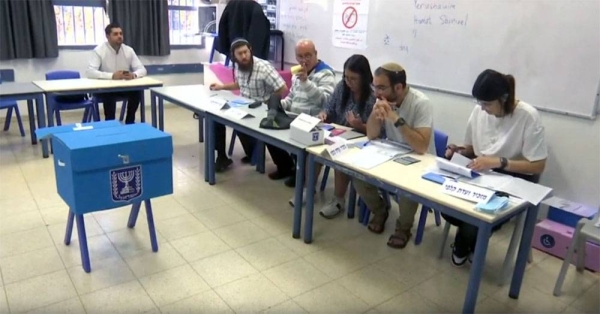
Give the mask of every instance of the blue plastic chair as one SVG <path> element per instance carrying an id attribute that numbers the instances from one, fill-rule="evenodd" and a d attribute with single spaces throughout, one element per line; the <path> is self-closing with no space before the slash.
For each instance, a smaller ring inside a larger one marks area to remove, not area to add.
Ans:
<path id="1" fill-rule="evenodd" d="M 74 110 L 79 109 L 84 109 L 84 115 L 83 113 L 82 123 L 85 123 L 93 121 L 99 121 L 99 114 L 97 111 L 93 101 L 89 99 L 88 95 L 82 94 L 82 100 L 71 102 L 64 102 L 57 99 L 55 95 L 48 97 L 47 101 L 52 103 L 53 112 L 48 113 L 51 120 L 53 116 L 56 118 L 56 125 L 58 126 L 62 125 L 62 119 L 61 121 L 60 111 Z M 76 79 L 80 78 L 79 72 L 73 71 L 52 71 L 45 74 L 46 80 Z"/>
<path id="2" fill-rule="evenodd" d="M 8 131 L 10 127 L 10 123 L 12 119 L 13 110 L 14 111 L 18 124 L 20 132 L 22 137 L 25 137 L 25 133 L 20 113 L 17 102 L 13 100 L 9 100 L 7 101 L 0 101 L 0 110 L 7 109 L 7 113 L 4 126 L 4 131 Z M 1 77 L 0 79 L 0 85 L 2 82 Z"/>
<path id="3" fill-rule="evenodd" d="M 448 135 L 443 132 L 438 130 L 434 130 L 434 144 L 437 156 L 442 157 L 444 156 L 448 141 Z M 421 209 L 417 230 L 415 237 L 415 245 L 419 245 L 422 241 L 424 233 L 424 230 L 428 214 L 432 209 L 426 206 L 422 206 Z M 360 207 L 359 216 L 359 222 L 366 226 L 369 222 L 370 213 L 366 205 L 359 196 L 358 203 Z M 381 191 L 382 196 L 384 199 L 388 208 L 391 207 L 390 194 L 386 191 Z M 441 226 L 441 216 L 438 210 L 433 210 L 434 213 L 436 226 Z"/>

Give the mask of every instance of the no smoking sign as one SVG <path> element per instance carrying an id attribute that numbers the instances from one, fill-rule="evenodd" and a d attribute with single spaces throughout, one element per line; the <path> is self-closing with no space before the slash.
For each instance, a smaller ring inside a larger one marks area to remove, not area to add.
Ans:
<path id="1" fill-rule="evenodd" d="M 345 28 L 350 29 L 354 28 L 356 26 L 358 19 L 358 13 L 355 7 L 349 6 L 343 11 L 342 18 L 342 22 Z"/>

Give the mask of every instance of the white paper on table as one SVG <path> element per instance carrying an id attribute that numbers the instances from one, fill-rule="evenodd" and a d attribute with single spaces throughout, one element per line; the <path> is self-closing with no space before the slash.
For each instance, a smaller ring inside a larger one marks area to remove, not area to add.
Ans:
<path id="1" fill-rule="evenodd" d="M 502 188 L 496 189 L 509 194 L 517 196 L 527 201 L 536 206 L 549 195 L 552 189 L 538 184 L 532 183 L 528 181 L 518 178 L 513 177 L 509 184 L 505 184 Z"/>
<path id="2" fill-rule="evenodd" d="M 464 167 L 468 167 L 468 166 L 472 161 L 472 160 L 460 154 L 456 153 L 455 153 L 450 160 L 450 162 Z"/>
<path id="3" fill-rule="evenodd" d="M 370 169 L 375 167 L 392 159 L 394 157 L 380 154 L 373 150 L 366 150 L 366 147 L 359 152 L 355 154 L 349 155 L 343 155 L 339 160 L 346 163 L 350 164 L 363 169 Z"/>
<path id="4" fill-rule="evenodd" d="M 461 178 L 461 181 L 467 182 L 467 183 L 494 190 L 502 190 L 506 186 L 511 184 L 513 177 L 508 175 L 502 174 L 495 172 L 491 172 L 484 174 L 472 179 L 465 178 Z"/>
<path id="5" fill-rule="evenodd" d="M 252 116 L 251 115 L 244 111 L 236 108 L 231 108 L 226 111 L 225 112 L 225 116 L 227 116 L 237 120 L 240 120 L 248 116 Z"/>
<path id="6" fill-rule="evenodd" d="M 408 146 L 390 141 L 382 140 L 371 141 L 368 145 L 363 148 L 364 149 L 368 148 L 368 149 L 387 156 L 394 157 L 398 157 L 412 152 L 413 150 Z"/>
<path id="7" fill-rule="evenodd" d="M 594 227 L 599 227 L 600 229 L 600 217 L 599 215 L 598 219 L 594 225 L 596 226 Z"/>

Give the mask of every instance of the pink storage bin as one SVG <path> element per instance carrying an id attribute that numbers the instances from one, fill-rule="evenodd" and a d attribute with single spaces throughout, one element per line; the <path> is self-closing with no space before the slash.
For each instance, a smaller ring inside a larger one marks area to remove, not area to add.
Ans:
<path id="1" fill-rule="evenodd" d="M 548 219 L 544 219 L 535 226 L 534 232 L 532 246 L 539 250 L 563 259 L 565 258 L 570 244 L 576 228 L 564 225 Z M 586 268 L 595 272 L 600 272 L 600 247 L 598 244 L 587 242 L 585 250 L 586 255 L 585 260 L 585 268 Z M 577 259 L 577 251 L 570 262 L 575 266 Z"/>

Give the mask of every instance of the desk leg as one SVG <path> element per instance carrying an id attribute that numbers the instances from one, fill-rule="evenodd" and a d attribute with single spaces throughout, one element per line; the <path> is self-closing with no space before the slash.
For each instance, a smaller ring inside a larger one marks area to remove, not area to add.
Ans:
<path id="1" fill-rule="evenodd" d="M 518 299 L 529 254 L 534 230 L 539 208 L 538 206 L 530 206 L 527 210 L 524 227 L 521 239 L 514 271 L 509 292 L 509 298 Z"/>
<path id="2" fill-rule="evenodd" d="M 293 238 L 299 239 L 301 235 L 301 230 L 302 210 L 303 204 L 302 204 L 304 185 L 304 180 L 306 160 L 306 154 L 304 150 L 300 150 L 302 151 L 297 154 L 296 169 L 296 177 L 295 190 L 294 203 Z"/>
<path id="3" fill-rule="evenodd" d="M 349 190 L 348 202 L 347 209 L 347 215 L 348 219 L 352 219 L 355 217 L 356 201 L 356 190 L 351 186 Z M 350 184 L 352 185 L 352 184 L 352 180 Z"/>
<path id="4" fill-rule="evenodd" d="M 158 117 L 159 129 L 162 131 L 164 131 L 164 100 L 161 96 L 158 101 Z"/>
<path id="5" fill-rule="evenodd" d="M 264 174 L 265 172 L 265 143 L 257 140 L 255 149 L 257 149 L 258 154 L 256 159 L 256 169 L 259 173 Z"/>
<path id="6" fill-rule="evenodd" d="M 150 92 L 151 106 L 151 120 L 152 126 L 156 128 L 157 126 L 157 118 L 156 113 L 157 107 L 156 100 L 157 96 L 155 92 L 153 91 Z"/>
<path id="7" fill-rule="evenodd" d="M 53 127 L 54 125 L 54 103 L 51 99 L 51 96 L 47 94 L 46 97 L 46 108 L 48 113 L 47 122 L 48 127 Z"/>
<path id="8" fill-rule="evenodd" d="M 32 145 L 36 145 L 37 143 L 37 138 L 35 134 L 36 126 L 35 121 L 35 117 L 33 105 L 33 101 L 32 99 L 28 99 L 27 101 L 27 105 L 29 121 L 30 133 L 31 141 Z"/>
<path id="9" fill-rule="evenodd" d="M 308 179 L 306 189 L 307 193 L 306 200 L 305 217 L 305 221 L 304 242 L 308 244 L 312 242 L 312 230 L 313 226 L 314 206 L 314 194 L 316 183 L 315 162 L 315 158 L 313 154 L 308 154 Z M 294 205 L 298 206 L 298 202 Z"/>
<path id="10" fill-rule="evenodd" d="M 204 115 L 200 113 L 197 113 L 198 117 L 198 122 L 199 134 L 198 132 L 199 138 L 199 142 L 202 143 L 204 142 L 204 136 L 205 138 L 204 131 Z"/>
<path id="11" fill-rule="evenodd" d="M 485 259 L 491 234 L 491 225 L 487 224 L 482 224 L 484 225 L 479 227 L 473 263 L 471 267 L 467 289 L 463 307 L 463 313 L 474 313 L 482 275 L 485 263 Z"/>
<path id="12" fill-rule="evenodd" d="M 36 105 L 38 128 L 45 128 L 46 126 L 46 117 L 44 103 L 44 96 L 42 95 L 38 95 L 40 96 L 37 96 L 35 101 Z M 43 158 L 47 158 L 49 157 L 48 146 L 48 139 L 43 139 L 41 140 L 42 144 L 42 148 Z"/>
<path id="13" fill-rule="evenodd" d="M 140 93 L 140 101 L 141 109 L 140 107 L 141 122 L 144 123 L 145 123 L 146 118 L 145 109 L 145 90 L 141 90 Z"/>
<path id="14" fill-rule="evenodd" d="M 504 260 L 501 273 L 498 279 L 498 285 L 503 286 L 508 276 L 514 265 L 515 255 L 517 248 L 517 244 L 521 237 L 522 237 L 522 233 L 527 210 L 518 215 L 515 223 L 515 227 L 513 231 L 505 259 Z"/>
<path id="15" fill-rule="evenodd" d="M 209 130 L 208 135 L 209 133 L 208 144 L 209 142 L 208 149 L 208 158 L 206 161 L 208 164 L 208 181 L 209 185 L 213 185 L 216 183 L 215 174 L 215 167 L 216 169 L 215 160 L 215 145 L 214 128 L 215 124 L 213 119 L 207 113 L 206 117 L 206 122 Z"/>
<path id="16" fill-rule="evenodd" d="M 206 121 L 204 122 L 205 128 L 205 134 L 204 155 L 204 176 L 205 182 L 209 182 L 209 149 L 211 144 L 210 143 L 213 139 L 213 135 L 212 135 L 214 131 L 209 123 L 209 119 L 205 113 L 203 119 Z"/>
<path id="17" fill-rule="evenodd" d="M 84 221 L 84 218 L 82 214 L 76 214 L 75 217 L 77 225 L 78 232 L 78 236 L 80 251 L 82 262 L 83 270 L 88 273 L 91 272 L 91 268 L 88 248 L 87 244 L 87 240 Z"/>

